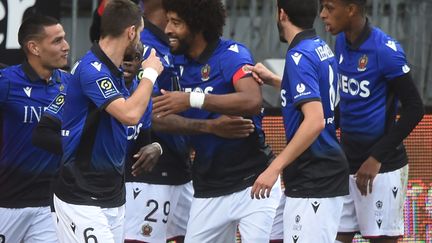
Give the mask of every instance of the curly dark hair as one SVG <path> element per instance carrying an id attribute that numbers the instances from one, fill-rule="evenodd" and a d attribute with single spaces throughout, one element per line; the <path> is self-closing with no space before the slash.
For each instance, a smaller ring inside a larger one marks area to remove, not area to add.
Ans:
<path id="1" fill-rule="evenodd" d="M 212 41 L 222 36 L 223 31 L 223 27 L 225 24 L 225 18 L 226 16 L 225 9 L 221 0 L 163 0 L 163 8 L 168 12 L 175 12 L 187 25 L 192 33 L 197 33 L 202 32 L 205 39 L 208 42 Z"/>

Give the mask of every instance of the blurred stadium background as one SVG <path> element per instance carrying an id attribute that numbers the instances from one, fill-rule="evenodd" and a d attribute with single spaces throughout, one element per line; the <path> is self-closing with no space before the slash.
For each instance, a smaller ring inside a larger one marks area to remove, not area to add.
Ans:
<path id="1" fill-rule="evenodd" d="M 410 178 L 407 198 L 405 208 L 405 237 L 399 242 L 432 242 L 432 117 L 431 113 L 432 99 L 432 29 L 429 25 L 432 21 L 432 0 L 368 0 L 368 15 L 372 23 L 391 35 L 401 42 L 407 55 L 415 81 L 427 106 L 427 115 L 405 142 L 410 158 Z M 89 35 L 89 30 L 93 10 L 97 8 L 98 0 L 0 0 L 0 62 L 8 64 L 20 63 L 22 56 L 19 51 L 16 39 L 16 35 L 24 13 L 33 12 L 39 12 L 59 18 L 63 25 L 67 34 L 67 38 L 71 46 L 70 63 L 75 61 L 86 52 L 91 45 Z M 283 60 L 287 46 L 279 42 L 278 33 L 275 22 L 276 18 L 276 0 L 224 0 L 227 8 L 227 23 L 224 34 L 225 38 L 232 38 L 245 44 L 250 48 L 256 60 L 267 64 L 276 72 L 281 73 L 283 68 Z M 279 109 L 279 93 L 272 88 L 265 86 L 263 90 L 267 114 L 264 123 L 268 141 L 277 153 L 281 151 L 285 144 L 285 139 Z M 317 19 L 315 25 L 318 32 L 332 47 L 334 43 L 334 38 L 324 31 L 321 22 Z M 355 242 L 368 242 L 358 238 Z"/>

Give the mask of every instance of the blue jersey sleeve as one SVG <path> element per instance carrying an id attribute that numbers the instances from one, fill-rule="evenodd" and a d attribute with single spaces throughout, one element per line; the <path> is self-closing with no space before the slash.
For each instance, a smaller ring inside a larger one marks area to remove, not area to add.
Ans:
<path id="1" fill-rule="evenodd" d="M 251 75 L 250 71 L 248 70 L 247 66 L 252 65 L 254 63 L 252 55 L 246 47 L 237 43 L 233 43 L 235 44 L 230 45 L 224 53 L 220 60 L 222 60 L 220 64 L 222 71 L 224 80 L 234 82 L 242 78 L 247 75 Z"/>
<path id="2" fill-rule="evenodd" d="M 4 76 L 3 70 L 0 70 L 0 107 L 7 101 L 9 90 L 10 82 L 8 78 Z"/>
<path id="3" fill-rule="evenodd" d="M 99 108 L 104 109 L 109 103 L 118 98 L 123 97 L 123 95 L 120 90 L 112 79 L 109 73 L 103 70 L 96 72 L 90 68 L 84 66 L 80 73 L 80 81 L 82 90 L 85 95 Z"/>
<path id="4" fill-rule="evenodd" d="M 317 68 L 318 64 L 314 63 L 312 58 L 308 57 L 306 54 L 297 52 L 288 52 L 286 59 L 287 67 L 287 74 L 288 76 L 291 95 L 294 105 L 297 106 L 302 103 L 314 100 L 320 100 L 321 98 L 319 88 L 319 76 Z"/>
<path id="5" fill-rule="evenodd" d="M 389 81 L 394 79 L 407 73 L 410 71 L 406 58 L 405 54 L 402 48 L 398 42 L 394 40 L 387 36 L 384 42 L 384 44 L 378 50 L 378 62 L 380 66 L 381 73 L 385 78 L 385 79 Z"/>

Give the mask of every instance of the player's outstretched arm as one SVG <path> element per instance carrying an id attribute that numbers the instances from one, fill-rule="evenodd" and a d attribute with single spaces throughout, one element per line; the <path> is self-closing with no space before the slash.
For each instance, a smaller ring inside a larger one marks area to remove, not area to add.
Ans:
<path id="1" fill-rule="evenodd" d="M 208 133 L 225 138 L 232 139 L 248 137 L 254 130 L 254 126 L 252 120 L 240 117 L 226 116 L 223 115 L 215 119 L 193 119 L 185 118 L 181 116 L 172 114 L 165 117 L 152 117 L 152 129 L 163 132 L 169 133 L 189 135 Z"/>
<path id="2" fill-rule="evenodd" d="M 294 136 L 284 149 L 269 166 L 256 180 L 251 191 L 251 198 L 255 198 L 257 199 L 269 197 L 271 189 L 282 171 L 299 156 L 313 143 L 325 126 L 323 109 L 322 107 L 322 103 L 318 101 L 312 101 L 302 105 L 301 108 L 304 118 Z"/>
<path id="3" fill-rule="evenodd" d="M 158 76 L 163 70 L 162 64 L 156 54 L 155 50 L 153 48 L 150 55 L 147 59 L 143 61 L 142 66 L 144 71 L 143 77 L 137 88 L 134 92 L 128 99 L 120 98 L 113 101 L 106 107 L 106 111 L 122 123 L 126 125 L 134 125 L 138 123 L 145 111 L 152 93 L 153 85 L 156 80 Z"/>
<path id="4" fill-rule="evenodd" d="M 257 82 L 251 76 L 247 76 L 236 81 L 234 85 L 236 92 L 227 94 L 218 95 L 198 93 L 194 92 L 188 93 L 176 91 L 174 92 L 162 91 L 163 95 L 154 98 L 153 112 L 158 117 L 162 117 L 171 114 L 176 114 L 191 108 L 195 108 L 204 109 L 208 111 L 227 115 L 242 116 L 249 116 L 259 114 L 262 103 L 262 97 L 261 90 Z"/>
<path id="5" fill-rule="evenodd" d="M 280 89 L 282 80 L 279 76 L 269 70 L 266 66 L 261 63 L 257 63 L 253 68 L 252 66 L 252 74 L 254 78 L 260 85 L 265 84 L 272 86 L 278 89 Z"/>

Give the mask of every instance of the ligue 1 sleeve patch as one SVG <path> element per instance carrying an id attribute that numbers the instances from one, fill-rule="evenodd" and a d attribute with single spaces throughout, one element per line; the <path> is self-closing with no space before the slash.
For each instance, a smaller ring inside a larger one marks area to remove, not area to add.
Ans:
<path id="1" fill-rule="evenodd" d="M 252 74 L 252 66 L 248 64 L 247 64 L 243 66 L 234 74 L 233 79 L 233 83 L 234 83 L 243 78 Z"/>
<path id="2" fill-rule="evenodd" d="M 98 80 L 96 82 L 102 95 L 105 97 L 103 98 L 108 98 L 118 94 L 119 92 L 114 84 L 110 78 L 106 77 Z"/>
<path id="3" fill-rule="evenodd" d="M 137 75 L 138 80 L 141 80 L 143 77 L 144 72 L 141 68 L 141 71 L 140 69 Z"/>
<path id="4" fill-rule="evenodd" d="M 59 93 L 49 105 L 46 110 L 52 113 L 57 114 L 62 108 L 65 102 L 65 97 L 67 96 L 63 93 Z"/>

